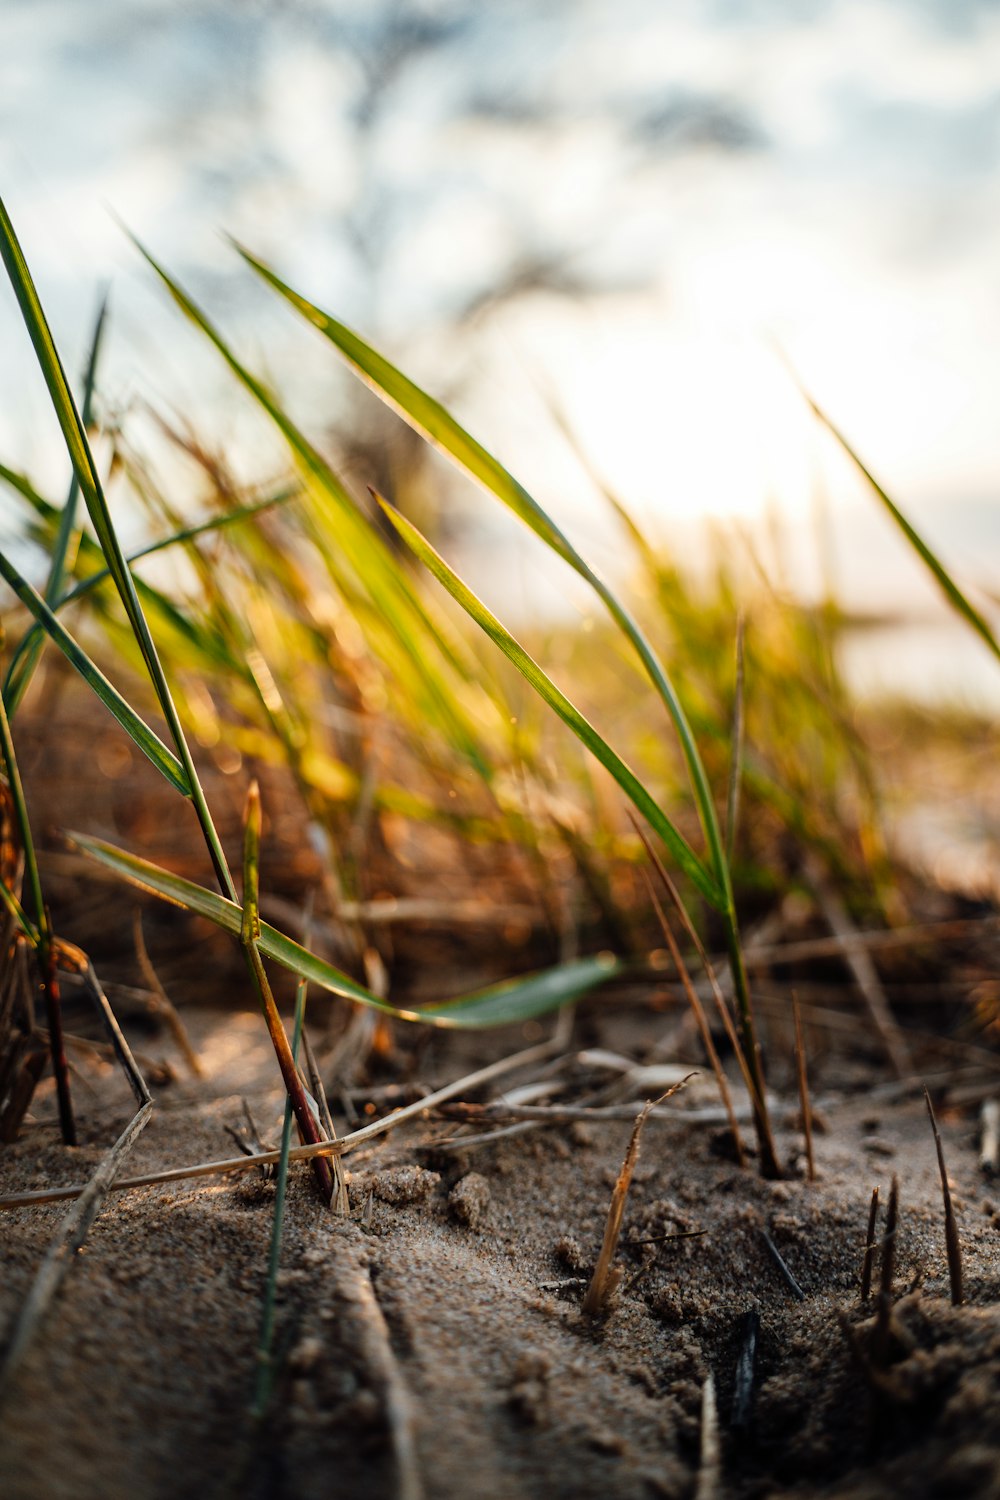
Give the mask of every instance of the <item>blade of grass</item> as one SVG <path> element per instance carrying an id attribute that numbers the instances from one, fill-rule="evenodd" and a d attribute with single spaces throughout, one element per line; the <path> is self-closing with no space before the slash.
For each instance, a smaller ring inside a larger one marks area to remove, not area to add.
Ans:
<path id="1" fill-rule="evenodd" d="M 82 648 L 65 629 L 39 595 L 4 555 L 0 552 L 0 574 L 88 685 L 108 708 L 140 750 L 170 783 L 185 796 L 190 796 L 190 784 L 182 764 L 148 727 Z"/>
<path id="2" fill-rule="evenodd" d="M 727 860 L 732 864 L 739 814 L 741 785 L 742 781 L 745 725 L 744 702 L 744 652 L 745 620 L 741 612 L 738 620 L 736 642 L 736 666 L 732 726 L 730 741 L 730 772 L 727 799 L 726 824 L 726 848 Z"/>
<path id="3" fill-rule="evenodd" d="M 202 536 L 219 532 L 250 518 L 284 505 L 301 496 L 301 486 L 297 483 L 284 487 L 271 497 L 235 508 L 229 511 L 175 531 L 127 554 L 126 561 L 130 566 L 144 559 L 169 549 L 184 545 Z M 103 567 L 78 582 L 60 598 L 54 607 L 56 611 L 79 600 L 106 581 L 111 576 L 109 568 Z"/>
<path id="4" fill-rule="evenodd" d="M 95 531 L 150 677 L 158 701 L 185 772 L 189 790 L 221 890 L 235 900 L 235 888 L 160 661 L 137 596 L 134 583 L 117 536 L 90 447 L 42 306 L 5 206 L 0 199 L 0 251 L 30 337 Z"/>
<path id="5" fill-rule="evenodd" d="M 56 537 L 52 548 L 49 574 L 44 593 L 45 602 L 51 607 L 56 608 L 62 594 L 69 561 L 70 546 L 76 523 L 79 481 L 74 470 L 66 502 L 60 515 Z M 36 626 L 26 634 L 13 654 L 4 682 L 3 691 L 9 716 L 13 717 L 29 685 L 40 659 L 45 637 L 40 627 Z M 85 374 L 82 419 L 85 429 L 91 425 L 93 418 L 93 403 L 96 375 L 107 311 L 107 296 L 100 303 Z"/>
<path id="6" fill-rule="evenodd" d="M 938 556 L 923 539 L 873 475 L 841 431 L 812 397 L 786 359 L 785 363 L 803 398 L 821 424 L 825 427 L 862 476 L 906 540 L 934 579 L 949 605 L 976 633 L 995 657 L 1000 658 L 1000 644 L 987 622 L 961 589 Z"/>
<path id="7" fill-rule="evenodd" d="M 385 514 L 414 554 L 508 658 L 537 692 L 607 770 L 664 841 L 677 863 L 703 896 L 712 904 L 718 897 L 717 887 L 711 876 L 680 832 L 662 811 L 632 771 L 498 620 L 458 576 L 416 528 L 383 498 L 377 497 Z"/>
<path id="8" fill-rule="evenodd" d="M 641 871 L 653 907 L 692 1011 L 705 1051 L 714 1074 L 729 1124 L 734 1150 L 740 1167 L 746 1166 L 746 1153 L 733 1106 L 727 1079 L 711 1034 L 704 1008 L 698 995 L 666 914 L 654 888 L 648 872 L 644 866 Z"/>
<path id="9" fill-rule="evenodd" d="M 479 774 L 489 783 L 492 775 L 490 760 L 480 749 L 477 738 L 454 693 L 444 690 L 438 663 L 455 671 L 467 682 L 478 680 L 475 665 L 464 659 L 459 645 L 447 636 L 439 622 L 432 618 L 383 540 L 364 515 L 337 474 L 264 386 L 240 360 L 201 310 L 150 253 L 133 237 L 136 247 L 161 280 L 178 307 L 211 342 L 237 378 L 281 432 L 309 484 L 311 496 L 320 503 L 323 525 L 315 529 L 315 540 L 336 577 L 346 561 L 406 653 L 409 672 L 420 681 L 432 711 Z"/>
<path id="10" fill-rule="evenodd" d="M 629 1190 L 639 1155 L 642 1132 L 650 1113 L 682 1088 L 696 1074 L 692 1073 L 666 1090 L 658 1099 L 648 1101 L 637 1115 L 608 1209 L 600 1254 L 582 1304 L 583 1313 L 590 1317 L 600 1317 L 607 1312 L 610 1300 L 620 1283 L 621 1274 L 613 1265 L 618 1244 Z"/>
<path id="11" fill-rule="evenodd" d="M 729 865 L 710 784 L 685 709 L 661 661 L 633 616 L 600 575 L 592 569 L 529 492 L 438 403 L 351 330 L 288 287 L 267 265 L 233 242 L 245 261 L 333 344 L 377 394 L 431 444 L 439 448 L 465 472 L 507 506 L 590 585 L 636 653 L 672 721 L 680 743 L 706 843 L 711 874 L 706 878 L 712 892 L 701 891 L 722 916 L 747 1058 L 761 1101 L 764 1093 L 752 1003 L 743 955 Z M 778 1175 L 778 1167 L 770 1148 L 765 1114 L 758 1121 L 762 1169 L 766 1175 Z"/>
<path id="12" fill-rule="evenodd" d="M 724 847 L 707 776 L 686 713 L 661 662 L 635 620 L 603 579 L 590 566 L 531 494 L 436 401 L 345 325 L 299 295 L 249 251 L 234 241 L 235 248 L 249 265 L 337 348 L 377 395 L 461 469 L 507 506 L 592 587 L 634 649 L 673 721 L 685 759 L 709 851 L 717 890 L 710 903 L 726 912 L 732 905 Z"/>
<path id="13" fill-rule="evenodd" d="M 253 781 L 248 790 L 244 815 L 243 863 L 243 905 L 241 914 L 240 937 L 264 1017 L 302 1140 L 309 1144 L 316 1144 L 322 1137 L 305 1092 L 270 986 L 260 952 L 261 923 L 259 913 L 259 871 L 262 812 L 258 783 Z M 333 1193 L 333 1178 L 329 1163 L 320 1157 L 313 1161 L 313 1172 L 324 1202 L 329 1203 Z"/>
<path id="14" fill-rule="evenodd" d="M 679 891 L 638 820 L 630 813 L 633 824 L 646 852 L 700 959 L 711 989 L 718 1013 L 738 1064 L 750 1099 L 760 1155 L 762 1173 L 770 1179 L 781 1176 L 767 1106 L 763 1074 L 752 1029 L 748 1038 L 745 1030 L 741 1043 L 714 968 Z M 748 1057 L 748 1047 L 752 1044 L 755 1049 Z"/>
<path id="15" fill-rule="evenodd" d="M 267 1276 L 257 1351 L 257 1368 L 252 1413 L 255 1418 L 262 1417 L 269 1401 L 273 1383 L 273 1345 L 278 1278 L 293 1117 L 291 1102 L 286 1094 L 276 1179 L 275 1196 Z M 297 983 L 294 1016 L 292 1050 L 293 1059 L 297 1060 L 303 1030 L 307 985 L 303 978 Z"/>
<path id="16" fill-rule="evenodd" d="M 261 953 L 328 992 L 364 1004 L 401 1019 L 443 1027 L 471 1029 L 524 1023 L 569 1003 L 621 972 L 621 964 L 607 954 L 583 959 L 419 1009 L 406 1009 L 390 1004 L 261 919 L 259 945 Z M 209 890 L 105 842 L 77 833 L 70 835 L 74 844 L 95 860 L 138 887 L 204 918 L 237 935 L 242 931 L 242 908 Z"/>
<path id="17" fill-rule="evenodd" d="M 52 927 L 43 895 L 38 865 L 24 791 L 6 710 L 0 693 L 0 748 L 23 857 L 26 882 L 38 937 L 35 953 L 40 983 L 45 1003 L 52 1067 L 55 1080 L 61 1133 L 65 1145 L 76 1145 L 77 1137 L 69 1083 L 68 1067 L 64 1046 L 60 995 L 54 960 Z"/>

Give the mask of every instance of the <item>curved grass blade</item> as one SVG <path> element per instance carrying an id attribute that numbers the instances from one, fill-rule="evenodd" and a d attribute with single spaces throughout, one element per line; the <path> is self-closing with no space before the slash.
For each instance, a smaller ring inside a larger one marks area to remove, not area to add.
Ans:
<path id="1" fill-rule="evenodd" d="M 835 440 L 860 473 L 933 578 L 950 606 L 976 633 L 995 657 L 1000 658 L 1000 644 L 987 622 L 961 589 L 936 554 L 923 539 L 875 478 L 840 430 L 819 406 L 798 379 L 794 371 L 790 371 L 801 394 L 814 414 Z"/>
<path id="2" fill-rule="evenodd" d="M 714 873 L 715 894 L 706 898 L 719 909 L 732 915 L 733 901 L 724 844 L 707 776 L 687 716 L 666 671 L 637 622 L 599 574 L 593 570 L 534 497 L 437 402 L 350 329 L 295 292 L 251 252 L 234 242 L 243 259 L 308 321 L 329 339 L 372 389 L 411 426 L 510 509 L 592 587 L 639 656 L 645 670 L 668 711 L 676 729 L 689 774 Z"/>
<path id="3" fill-rule="evenodd" d="M 0 574 L 81 676 L 109 709 L 137 746 L 168 781 L 186 797 L 191 795 L 190 785 L 184 768 L 176 756 L 161 742 L 58 620 L 36 591 L 1 552 Z"/>
<path id="4" fill-rule="evenodd" d="M 606 769 L 663 840 L 679 866 L 705 898 L 712 904 L 719 904 L 720 892 L 712 877 L 680 832 L 666 816 L 632 771 L 501 623 L 463 582 L 416 528 L 387 502 L 378 497 L 384 512 L 415 555 L 444 586 L 458 603 L 501 650 L 538 693 Z"/>
<path id="5" fill-rule="evenodd" d="M 38 936 L 35 948 L 38 964 L 40 987 L 45 1000 L 53 1074 L 55 1079 L 61 1132 L 65 1145 L 77 1145 L 77 1138 L 64 1043 L 60 996 L 53 955 L 53 936 L 50 918 L 43 896 L 37 859 L 24 792 L 7 714 L 0 694 L 0 752 L 24 860 L 24 871 Z"/>
<path id="6" fill-rule="evenodd" d="M 70 545 L 75 527 L 80 489 L 77 475 L 74 470 L 66 502 L 60 514 L 56 536 L 52 549 L 50 569 L 44 593 L 45 602 L 54 609 L 61 598 L 69 560 Z M 36 625 L 22 639 L 12 656 L 4 684 L 3 693 L 9 715 L 13 717 L 24 696 L 40 660 L 45 638 L 44 631 Z M 82 419 L 85 428 L 89 427 L 93 419 L 93 403 L 96 375 L 107 311 L 107 296 L 100 303 L 85 374 Z"/>
<path id="7" fill-rule="evenodd" d="M 259 875 L 262 810 L 258 783 L 254 779 L 248 791 L 244 816 L 243 861 L 243 902 L 240 937 L 254 984 L 285 1086 L 287 1098 L 295 1115 L 303 1142 L 315 1144 L 322 1140 L 322 1134 L 310 1107 L 273 995 L 260 952 Z M 313 1173 L 324 1202 L 329 1203 L 333 1194 L 333 1173 L 329 1162 L 318 1160 L 313 1162 Z"/>
<path id="8" fill-rule="evenodd" d="M 284 505 L 301 495 L 301 485 L 295 484 L 284 488 L 276 494 L 263 500 L 250 503 L 176 531 L 127 554 L 126 560 L 130 566 L 146 558 L 174 547 L 184 545 L 202 536 L 224 530 L 242 521 Z M 105 581 L 110 575 L 110 568 L 104 567 L 80 581 L 60 599 L 57 608 L 75 602 Z"/>
<path id="9" fill-rule="evenodd" d="M 235 889 L 221 844 L 154 643 L 140 605 L 133 580 L 116 533 L 87 437 L 40 301 L 7 211 L 0 199 L 0 251 L 31 340 L 95 531 L 113 578 L 183 768 L 186 782 L 185 793 L 191 797 L 221 890 L 235 898 Z"/>
<path id="10" fill-rule="evenodd" d="M 538 1017 L 575 1000 L 621 971 L 621 964 L 607 954 L 583 959 L 419 1009 L 406 1009 L 390 1004 L 261 919 L 259 951 L 287 969 L 332 994 L 362 1003 L 399 1019 L 455 1029 L 477 1029 L 524 1022 Z M 238 937 L 244 916 L 241 907 L 209 890 L 101 840 L 73 832 L 69 837 L 83 852 L 138 887 L 210 921 Z"/>
<path id="11" fill-rule="evenodd" d="M 467 682 L 479 680 L 475 664 L 464 657 L 459 643 L 451 639 L 438 621 L 433 619 L 385 544 L 330 465 L 285 412 L 263 383 L 241 362 L 209 319 L 151 254 L 133 236 L 133 242 L 186 317 L 209 339 L 235 376 L 281 432 L 322 509 L 324 523 L 315 540 L 335 576 L 345 560 L 407 653 L 410 672 L 419 680 L 436 717 L 487 784 L 493 779 L 490 758 L 481 751 L 474 731 L 460 710 L 454 694 L 446 692 L 434 663 L 438 658 Z"/>
<path id="12" fill-rule="evenodd" d="M 277 1283 L 279 1270 L 293 1118 L 291 1102 L 286 1094 L 276 1176 L 275 1194 L 267 1274 L 256 1355 L 257 1364 L 252 1414 L 259 1419 L 267 1407 L 273 1383 L 273 1345 L 277 1298 Z M 300 978 L 296 990 L 293 1027 L 292 1056 L 296 1064 L 303 1031 L 307 988 L 306 981 Z M 342 1176 L 342 1165 L 337 1163 Z"/>

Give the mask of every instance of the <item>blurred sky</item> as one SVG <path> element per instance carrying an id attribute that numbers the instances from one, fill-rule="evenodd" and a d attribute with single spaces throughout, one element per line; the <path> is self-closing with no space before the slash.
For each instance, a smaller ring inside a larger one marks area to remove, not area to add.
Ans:
<path id="1" fill-rule="evenodd" d="M 978 0 L 407 0 L 213 0 L 0 0 L 0 183 L 69 366 L 80 366 L 99 284 L 113 282 L 113 326 L 102 379 L 108 406 L 142 435 L 147 403 L 186 413 L 254 479 L 280 461 L 218 364 L 171 310 L 110 212 L 118 214 L 193 291 L 319 433 L 335 424 L 346 390 L 332 354 L 243 271 L 221 231 L 247 242 L 297 287 L 369 336 L 455 407 L 528 485 L 598 547 L 609 545 L 594 494 L 549 418 L 545 391 L 554 392 L 594 465 L 668 536 L 690 538 L 704 515 L 783 518 L 785 581 L 809 592 L 822 574 L 812 517 L 818 499 L 829 509 L 833 573 L 852 604 L 928 608 L 934 595 L 807 414 L 771 349 L 776 341 L 866 460 L 971 585 L 996 586 L 1000 558 L 1000 4 Z M 60 490 L 67 470 L 25 338 L 8 294 L 0 298 L 0 456 Z"/>

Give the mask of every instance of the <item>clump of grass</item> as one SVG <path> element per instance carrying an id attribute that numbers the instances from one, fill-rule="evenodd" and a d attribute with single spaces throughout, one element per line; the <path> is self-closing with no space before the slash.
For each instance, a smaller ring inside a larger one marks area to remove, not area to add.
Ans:
<path id="1" fill-rule="evenodd" d="M 629 895 L 610 866 L 636 850 L 620 836 L 594 765 L 646 820 L 683 888 L 675 903 L 700 952 L 703 915 L 724 944 L 735 1002 L 736 1025 L 709 968 L 717 1005 L 750 1092 L 761 1170 L 772 1177 L 780 1170 L 768 1119 L 762 1059 L 740 932 L 737 892 L 774 891 L 795 869 L 776 869 L 757 831 L 765 824 L 813 855 L 858 894 L 882 877 L 873 778 L 832 659 L 829 618 L 771 605 L 750 619 L 745 650 L 735 583 L 721 562 L 711 596 L 697 595 L 675 561 L 654 547 L 617 497 L 607 495 L 635 551 L 640 573 L 639 606 L 601 576 L 530 492 L 441 405 L 344 324 L 298 294 L 245 249 L 244 262 L 323 337 L 408 426 L 517 517 L 590 588 L 608 617 L 597 638 L 613 663 L 643 677 L 653 698 L 623 754 L 400 509 L 378 495 L 355 497 L 337 470 L 179 284 L 143 250 L 172 299 L 289 447 L 294 483 L 244 496 L 195 437 L 170 432 L 211 485 L 215 514 L 187 524 L 120 436 L 115 462 L 163 535 L 131 559 L 124 557 L 93 455 L 12 226 L 0 206 L 0 245 L 72 462 L 74 483 L 65 507 L 52 507 L 23 476 L 0 470 L 31 508 L 34 534 L 51 548 L 48 582 L 40 595 L 7 557 L 0 556 L 0 572 L 33 619 L 6 677 L 9 701 L 21 701 L 45 636 L 58 646 L 158 771 L 191 805 L 215 873 L 218 893 L 81 833 L 78 847 L 122 876 L 211 919 L 241 939 L 266 1015 L 262 961 L 269 958 L 353 1004 L 436 1025 L 473 1026 L 522 1023 L 577 998 L 620 970 L 603 956 L 569 960 L 539 974 L 416 1010 L 406 1009 L 248 913 L 246 887 L 240 902 L 183 727 L 288 768 L 323 856 L 325 897 L 333 915 L 358 908 L 365 884 L 366 841 L 373 820 L 387 815 L 513 846 L 531 870 L 555 923 L 561 919 L 547 852 L 558 845 L 625 944 Z M 65 606 L 85 596 L 101 616 L 119 670 L 143 669 L 168 732 L 163 742 L 58 617 Z M 182 550 L 190 567 L 186 593 L 174 598 L 132 574 L 131 561 L 166 546 Z M 874 487 L 955 606 L 982 636 L 981 619 L 898 509 Z M 309 1109 L 272 1016 L 268 1024 L 301 1129 L 308 1132 Z M 560 720 L 584 752 L 551 769 L 547 721 Z M 591 814 L 587 830 L 559 801 L 570 782 Z M 84 418 L 90 415 L 102 313 L 85 391 Z M 361 968 L 366 935 L 355 925 L 348 964 Z M 410 556 L 444 588 L 444 600 L 413 574 Z M 82 496 L 95 536 L 76 524 L 77 497 Z M 203 548 L 225 531 L 228 545 L 208 557 Z M 853 802 L 852 837 L 845 837 L 845 795 Z M 104 598 L 109 577 L 125 619 Z"/>

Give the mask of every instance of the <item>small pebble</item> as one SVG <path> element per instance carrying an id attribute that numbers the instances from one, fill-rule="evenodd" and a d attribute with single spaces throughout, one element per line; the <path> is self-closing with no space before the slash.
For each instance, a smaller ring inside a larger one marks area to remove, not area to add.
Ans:
<path id="1" fill-rule="evenodd" d="M 460 1223 L 471 1229 L 477 1229 L 485 1216 L 491 1199 L 491 1190 L 488 1182 L 480 1173 L 468 1172 L 451 1190 L 448 1201 L 452 1216 Z"/>
<path id="2" fill-rule="evenodd" d="M 370 1174 L 358 1174 L 358 1178 L 367 1177 L 363 1184 L 363 1191 L 371 1191 L 376 1198 L 385 1203 L 397 1206 L 413 1204 L 425 1201 L 440 1182 L 440 1175 L 415 1165 L 407 1165 L 394 1168 L 389 1168 Z"/>

